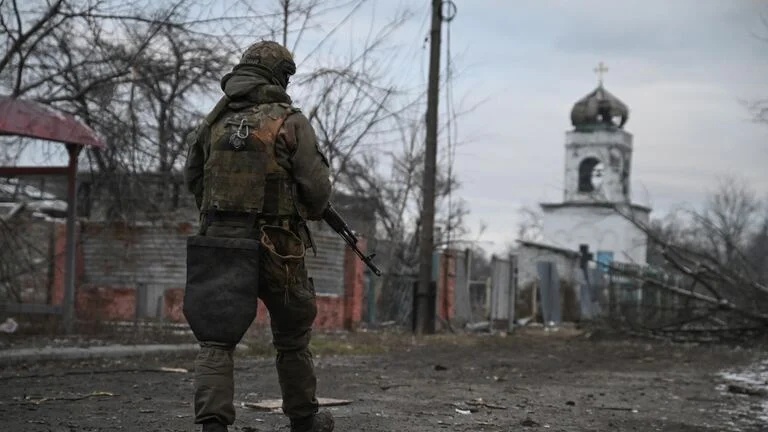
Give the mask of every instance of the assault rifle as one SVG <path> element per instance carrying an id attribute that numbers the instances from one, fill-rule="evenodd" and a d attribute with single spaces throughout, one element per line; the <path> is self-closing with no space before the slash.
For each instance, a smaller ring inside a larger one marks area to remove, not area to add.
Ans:
<path id="1" fill-rule="evenodd" d="M 366 255 L 358 248 L 357 243 L 358 239 L 343 219 L 333 207 L 330 203 L 323 214 L 323 220 L 337 233 L 338 233 L 347 244 L 368 267 L 372 272 L 378 276 L 381 276 L 382 272 L 373 262 L 374 254 Z"/>

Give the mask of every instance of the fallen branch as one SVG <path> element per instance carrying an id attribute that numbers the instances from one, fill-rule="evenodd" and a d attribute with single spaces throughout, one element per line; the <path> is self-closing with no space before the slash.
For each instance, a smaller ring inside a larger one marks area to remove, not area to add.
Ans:
<path id="1" fill-rule="evenodd" d="M 189 371 L 183 368 L 177 368 L 161 367 L 159 368 L 132 368 L 110 369 L 84 370 L 74 370 L 70 371 L 46 374 L 9 375 L 4 376 L 0 376 L 0 381 L 18 379 L 48 378 L 77 375 L 115 374 L 116 373 L 146 373 L 150 372 L 159 373 L 188 373 Z"/>
<path id="2" fill-rule="evenodd" d="M 38 405 L 44 402 L 53 401 L 77 401 L 86 399 L 94 397 L 114 397 L 119 395 L 113 393 L 107 392 L 102 392 L 94 392 L 84 395 L 77 396 L 71 397 L 44 397 L 40 399 L 33 399 L 27 396 L 22 403 L 27 404 L 33 404 Z"/>

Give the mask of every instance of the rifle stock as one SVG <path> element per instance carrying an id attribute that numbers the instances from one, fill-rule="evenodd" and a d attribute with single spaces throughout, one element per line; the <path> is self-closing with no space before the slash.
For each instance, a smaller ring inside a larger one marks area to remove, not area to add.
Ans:
<path id="1" fill-rule="evenodd" d="M 373 261 L 376 254 L 366 255 L 358 248 L 357 244 L 358 240 L 354 233 L 343 219 L 330 203 L 323 214 L 323 220 L 338 234 L 367 266 L 372 272 L 378 276 L 382 274 L 381 270 L 377 267 Z"/>

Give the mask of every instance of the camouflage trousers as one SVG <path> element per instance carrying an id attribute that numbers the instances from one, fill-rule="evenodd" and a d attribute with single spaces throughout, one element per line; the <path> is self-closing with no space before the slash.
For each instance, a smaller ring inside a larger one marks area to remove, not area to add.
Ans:
<path id="1" fill-rule="evenodd" d="M 311 336 L 311 328 L 317 313 L 315 294 L 312 282 L 308 279 L 302 256 L 301 262 L 290 281 L 276 277 L 263 264 L 260 268 L 259 297 L 270 313 L 273 344 L 277 352 L 276 367 L 283 400 L 283 413 L 292 420 L 314 415 L 318 410 L 316 395 L 316 379 L 312 356 L 308 348 Z M 234 396 L 233 357 L 235 346 L 209 341 L 200 341 L 201 348 L 195 361 L 195 391 L 194 400 L 195 424 L 213 420 L 230 426 L 235 420 Z M 236 224 L 212 224 L 204 235 L 219 237 L 253 237 L 252 228 Z"/>

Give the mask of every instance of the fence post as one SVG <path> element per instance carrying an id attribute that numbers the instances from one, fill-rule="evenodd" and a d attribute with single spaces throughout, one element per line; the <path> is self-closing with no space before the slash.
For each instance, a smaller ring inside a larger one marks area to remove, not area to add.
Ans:
<path id="1" fill-rule="evenodd" d="M 508 316 L 508 331 L 512 332 L 514 328 L 515 315 L 517 292 L 518 259 L 516 255 L 510 255 L 509 258 L 509 274 L 510 272 L 509 281 Z"/>
<path id="2" fill-rule="evenodd" d="M 370 272 L 366 271 L 365 276 L 366 297 L 367 301 L 367 308 L 366 306 L 367 314 L 366 321 L 369 325 L 376 323 L 376 300 L 374 284 Z"/>
<path id="3" fill-rule="evenodd" d="M 142 282 L 136 283 L 135 294 L 135 303 L 134 326 L 136 328 L 138 328 L 139 322 L 140 319 L 145 317 L 145 313 L 146 301 L 147 295 L 146 284 Z"/>

